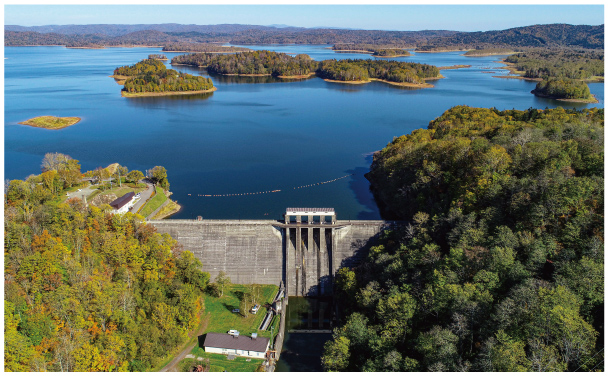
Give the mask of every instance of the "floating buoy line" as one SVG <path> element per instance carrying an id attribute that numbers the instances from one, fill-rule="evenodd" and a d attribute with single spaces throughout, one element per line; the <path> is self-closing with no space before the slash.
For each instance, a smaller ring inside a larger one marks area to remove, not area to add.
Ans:
<path id="1" fill-rule="evenodd" d="M 222 194 L 187 194 L 188 196 L 209 197 L 230 197 L 237 196 L 256 195 L 276 193 L 283 191 L 280 189 L 276 189 L 274 190 L 270 190 L 255 192 L 240 193 Z M 308 188 L 338 181 L 354 175 L 355 174 L 349 174 L 344 176 L 336 178 L 331 180 L 314 183 L 295 187 L 293 187 L 294 190 Z"/>

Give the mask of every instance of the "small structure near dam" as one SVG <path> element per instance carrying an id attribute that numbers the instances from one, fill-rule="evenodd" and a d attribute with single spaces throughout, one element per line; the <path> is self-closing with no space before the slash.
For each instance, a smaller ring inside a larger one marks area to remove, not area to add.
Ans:
<path id="1" fill-rule="evenodd" d="M 233 283 L 244 284 L 276 284 L 280 281 L 285 282 L 286 296 L 332 296 L 332 278 L 341 267 L 354 267 L 365 257 L 378 236 L 385 230 L 400 226 L 400 222 L 365 220 L 338 221 L 333 208 L 287 208 L 283 221 L 273 220 L 161 220 L 149 221 L 162 233 L 168 233 L 186 249 L 191 251 L 203 264 L 203 270 L 210 273 L 212 281 L 220 271 L 225 271 Z"/>

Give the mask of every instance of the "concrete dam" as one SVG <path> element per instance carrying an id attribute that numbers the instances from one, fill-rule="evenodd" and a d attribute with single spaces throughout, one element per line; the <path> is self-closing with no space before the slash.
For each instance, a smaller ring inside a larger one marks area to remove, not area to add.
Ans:
<path id="1" fill-rule="evenodd" d="M 220 271 L 225 271 L 233 283 L 242 284 L 278 284 L 283 281 L 289 296 L 331 296 L 333 278 L 340 267 L 354 267 L 366 256 L 370 248 L 383 230 L 398 227 L 398 222 L 378 221 L 338 221 L 332 208 L 288 208 L 283 222 L 274 220 L 158 220 L 149 222 L 161 233 L 168 233 L 186 249 L 191 251 L 203 264 L 203 270 L 210 273 L 212 281 Z"/>

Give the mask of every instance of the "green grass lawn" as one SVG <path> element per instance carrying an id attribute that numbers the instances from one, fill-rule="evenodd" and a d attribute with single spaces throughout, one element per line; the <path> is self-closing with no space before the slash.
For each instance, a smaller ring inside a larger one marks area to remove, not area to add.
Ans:
<path id="1" fill-rule="evenodd" d="M 270 331 L 257 331 L 266 313 L 266 309 L 261 308 L 256 315 L 249 313 L 245 317 L 245 313 L 232 313 L 232 308 L 239 308 L 241 294 L 245 291 L 246 286 L 234 284 L 229 291 L 224 293 L 223 297 L 217 298 L 206 295 L 205 300 L 205 309 L 210 317 L 206 332 L 210 332 L 225 333 L 229 330 L 234 329 L 240 331 L 241 335 L 249 336 L 253 333 L 258 333 L 259 336 L 270 336 Z M 261 293 L 263 300 L 259 303 L 262 307 L 264 304 L 271 303 L 278 291 L 278 287 L 274 285 L 261 285 Z"/>
<path id="2" fill-rule="evenodd" d="M 149 215 L 155 210 L 161 206 L 167 199 L 162 188 L 158 186 L 156 188 L 156 193 L 144 206 L 139 212 L 139 214 L 145 217 Z"/>
<path id="3" fill-rule="evenodd" d="M 242 357 L 237 357 L 233 360 L 228 360 L 226 355 L 210 353 L 205 353 L 202 348 L 196 347 L 191 353 L 197 357 L 202 357 L 205 359 L 209 359 L 211 372 L 222 372 L 226 371 L 231 372 L 255 372 L 258 367 L 262 364 L 263 360 L 261 359 Z M 183 359 L 178 365 L 178 371 L 189 371 L 193 365 L 201 364 L 205 362 L 205 360 L 199 361 L 195 359 Z M 245 360 L 250 359 L 250 362 Z"/>

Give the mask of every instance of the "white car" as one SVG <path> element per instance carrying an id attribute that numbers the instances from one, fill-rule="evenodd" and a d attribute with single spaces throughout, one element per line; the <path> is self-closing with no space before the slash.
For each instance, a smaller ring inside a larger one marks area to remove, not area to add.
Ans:
<path id="1" fill-rule="evenodd" d="M 228 331 L 228 334 L 235 336 L 239 336 L 240 332 L 239 334 L 239 331 L 232 329 Z"/>

